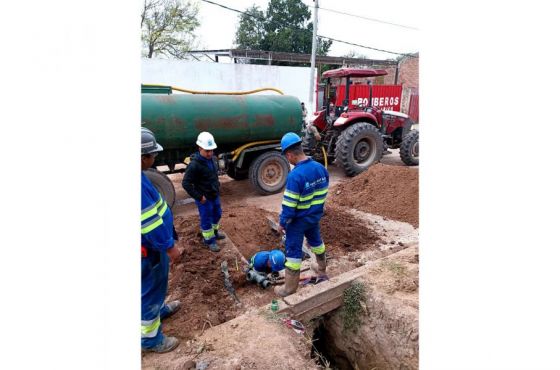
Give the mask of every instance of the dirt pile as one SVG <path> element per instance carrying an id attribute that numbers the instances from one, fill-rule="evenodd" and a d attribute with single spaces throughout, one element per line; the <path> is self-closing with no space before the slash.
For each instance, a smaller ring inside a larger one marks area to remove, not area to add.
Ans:
<path id="1" fill-rule="evenodd" d="M 242 264 L 234 251 L 224 250 L 218 253 L 214 253 L 204 246 L 199 231 L 198 216 L 181 217 L 177 216 L 174 221 L 180 239 L 178 246 L 184 249 L 181 261 L 170 271 L 168 294 L 170 300 L 179 299 L 182 303 L 182 313 L 173 316 L 166 321 L 164 328 L 165 334 L 185 338 L 192 338 L 195 332 L 200 331 L 205 326 L 216 325 L 232 319 L 242 312 L 241 308 L 235 304 L 234 300 L 224 287 L 224 278 L 219 265 L 224 260 L 228 261 L 229 271 L 235 288 L 244 289 L 245 281 L 243 272 L 235 270 L 236 261 Z"/>
<path id="2" fill-rule="evenodd" d="M 419 182 L 417 169 L 401 166 L 394 166 L 378 164 L 371 167 L 365 172 L 342 184 L 338 184 L 329 194 L 329 200 L 333 203 L 341 206 L 355 208 L 362 211 L 383 216 L 395 220 L 406 222 L 418 228 L 419 222 Z"/>
<path id="3" fill-rule="evenodd" d="M 327 202 L 324 215 L 320 222 L 321 235 L 326 246 L 329 252 L 332 256 L 338 256 L 351 252 L 374 248 L 379 240 L 379 237 L 376 232 L 368 228 L 365 223 L 356 217 L 348 213 L 341 207 Z"/>
<path id="4" fill-rule="evenodd" d="M 228 207 L 224 212 L 221 223 L 223 229 L 245 257 L 249 258 L 255 253 L 262 250 L 269 250 L 281 247 L 281 237 L 272 231 L 267 220 L 267 216 L 278 222 L 278 215 L 255 207 Z M 330 254 L 334 256 L 374 247 L 379 238 L 377 234 L 366 226 L 363 222 L 340 207 L 335 205 L 326 205 L 325 214 L 320 223 L 322 237 Z"/>
<path id="5" fill-rule="evenodd" d="M 272 230 L 267 220 L 267 216 L 278 222 L 278 215 L 256 207 L 234 206 L 229 207 L 224 207 L 221 221 L 220 222 L 222 228 L 246 259 L 248 259 L 258 251 L 265 250 L 277 249 L 281 247 L 281 236 Z"/>

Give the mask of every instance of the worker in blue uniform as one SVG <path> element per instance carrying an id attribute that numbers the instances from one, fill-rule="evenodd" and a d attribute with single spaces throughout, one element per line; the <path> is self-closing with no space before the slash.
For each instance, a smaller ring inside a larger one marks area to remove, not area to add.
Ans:
<path id="1" fill-rule="evenodd" d="M 285 284 L 275 288 L 275 294 L 284 297 L 293 293 L 297 290 L 303 253 L 302 246 L 304 237 L 306 238 L 312 252 L 316 257 L 316 261 L 311 267 L 317 274 L 319 280 L 327 280 L 326 269 L 326 259 L 325 246 L 320 234 L 319 222 L 324 212 L 324 205 L 328 192 L 329 176 L 325 167 L 304 154 L 301 145 L 301 138 L 296 134 L 291 132 L 284 135 L 281 140 L 281 146 L 282 152 L 291 164 L 295 166 L 288 176 L 282 204 L 282 210 L 279 223 L 281 231 L 285 231 L 286 235 L 285 247 L 286 251 L 285 276 Z"/>
<path id="2" fill-rule="evenodd" d="M 180 307 L 180 301 L 173 301 L 166 304 L 164 302 L 167 291 L 169 267 L 169 261 L 176 262 L 180 259 L 180 253 L 175 244 L 176 233 L 174 232 L 172 212 L 163 198 L 143 172 L 141 176 L 141 271 L 141 345 L 143 350 L 161 353 L 168 352 L 176 348 L 179 344 L 179 339 L 172 337 L 163 336 L 161 320 L 177 312 Z M 143 171 L 153 167 L 156 155 L 164 149 L 156 141 L 154 134 L 146 128 L 141 129 L 141 167 Z"/>
<path id="3" fill-rule="evenodd" d="M 268 274 L 271 273 L 277 273 L 285 268 L 285 256 L 283 252 L 279 250 L 275 249 L 270 251 L 261 251 L 252 256 L 250 262 L 249 267 L 260 273 Z"/>
<path id="4" fill-rule="evenodd" d="M 182 183 L 183 189 L 194 199 L 199 211 L 200 223 L 201 231 L 205 245 L 213 252 L 218 252 L 220 249 L 215 240 L 225 239 L 225 235 L 219 231 L 220 226 L 219 222 L 221 218 L 222 212 L 220 198 L 220 185 L 218 175 L 218 167 L 214 152 L 217 147 L 213 135 L 208 132 L 201 132 L 198 136 L 197 140 L 198 152 L 193 155 L 187 167 Z"/>

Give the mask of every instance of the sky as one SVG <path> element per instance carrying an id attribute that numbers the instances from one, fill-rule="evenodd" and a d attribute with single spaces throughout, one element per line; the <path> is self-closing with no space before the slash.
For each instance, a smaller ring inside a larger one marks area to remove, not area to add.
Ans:
<path id="1" fill-rule="evenodd" d="M 381 23 L 331 12 L 319 9 L 318 34 L 329 37 L 375 48 L 402 53 L 411 53 L 419 51 L 420 2 L 412 0 L 395 0 L 382 2 L 359 0 L 320 0 L 319 6 L 325 8 L 416 28 L 416 30 Z M 238 13 L 198 0 L 193 0 L 199 4 L 199 17 L 201 25 L 196 32 L 200 49 L 228 49 L 233 47 L 235 34 L 238 22 Z M 341 56 L 348 53 L 352 50 L 371 59 L 394 59 L 395 55 L 340 43 L 334 41 L 328 55 L 335 56 Z M 247 10 L 253 3 L 265 11 L 270 0 L 211 0 L 215 2 L 239 10 Z M 313 5 L 313 0 L 303 0 L 312 9 Z"/>

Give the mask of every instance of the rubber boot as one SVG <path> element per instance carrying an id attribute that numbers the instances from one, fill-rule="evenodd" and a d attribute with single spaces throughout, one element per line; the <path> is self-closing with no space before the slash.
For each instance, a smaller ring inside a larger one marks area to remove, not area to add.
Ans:
<path id="1" fill-rule="evenodd" d="M 274 292 L 281 297 L 285 297 L 294 293 L 295 293 L 298 287 L 300 274 L 300 270 L 292 270 L 286 267 L 285 272 L 285 283 L 283 286 L 275 287 Z"/>
<path id="2" fill-rule="evenodd" d="M 156 346 L 149 348 L 143 348 L 143 351 L 149 352 L 162 353 L 170 352 L 171 351 L 178 347 L 179 343 L 178 339 L 174 337 L 170 337 L 164 336 L 162 343 Z"/>
<path id="3" fill-rule="evenodd" d="M 319 276 L 326 276 L 327 261 L 326 260 L 326 253 L 324 253 L 316 255 L 316 264 L 314 261 L 311 265 L 311 269 Z"/>
<path id="4" fill-rule="evenodd" d="M 209 249 L 213 252 L 219 252 L 220 250 L 219 246 L 218 246 L 215 241 L 214 243 L 207 245 Z"/>

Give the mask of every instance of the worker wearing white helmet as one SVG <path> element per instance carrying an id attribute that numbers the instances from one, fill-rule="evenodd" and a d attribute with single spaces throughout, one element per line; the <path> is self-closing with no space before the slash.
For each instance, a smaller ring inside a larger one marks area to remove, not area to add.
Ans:
<path id="1" fill-rule="evenodd" d="M 220 250 L 215 241 L 226 237 L 219 230 L 219 223 L 222 212 L 219 194 L 220 186 L 217 172 L 218 170 L 217 162 L 213 152 L 217 147 L 214 137 L 208 132 L 201 132 L 198 136 L 196 143 L 198 147 L 198 152 L 191 156 L 191 160 L 188 166 L 183 179 L 182 185 L 186 192 L 194 199 L 199 211 L 200 221 L 200 225 L 204 241 L 211 251 L 216 252 Z"/>

